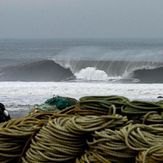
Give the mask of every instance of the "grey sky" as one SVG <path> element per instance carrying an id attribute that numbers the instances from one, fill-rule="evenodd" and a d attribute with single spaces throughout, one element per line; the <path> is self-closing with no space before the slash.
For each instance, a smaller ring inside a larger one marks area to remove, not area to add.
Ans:
<path id="1" fill-rule="evenodd" d="M 0 0 L 0 38 L 124 38 L 131 37 L 154 38 L 163 37 L 163 0 Z"/>

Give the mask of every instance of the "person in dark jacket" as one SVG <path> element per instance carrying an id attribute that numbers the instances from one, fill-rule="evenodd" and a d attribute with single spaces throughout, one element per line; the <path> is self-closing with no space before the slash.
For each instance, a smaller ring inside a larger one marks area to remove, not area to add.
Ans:
<path id="1" fill-rule="evenodd" d="M 3 122 L 7 121 L 11 119 L 9 114 L 7 110 L 5 108 L 4 104 L 0 103 L 0 123 Z"/>

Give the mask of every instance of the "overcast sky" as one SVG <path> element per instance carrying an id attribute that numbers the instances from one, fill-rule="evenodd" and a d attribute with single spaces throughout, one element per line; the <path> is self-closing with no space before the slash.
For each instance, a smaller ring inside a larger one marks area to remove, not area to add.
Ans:
<path id="1" fill-rule="evenodd" d="M 163 38 L 163 0 L 0 0 L 0 38 L 138 38 Z"/>

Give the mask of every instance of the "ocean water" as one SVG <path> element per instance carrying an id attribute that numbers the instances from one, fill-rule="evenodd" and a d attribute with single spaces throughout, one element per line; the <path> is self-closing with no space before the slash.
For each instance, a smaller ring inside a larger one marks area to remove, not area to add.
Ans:
<path id="1" fill-rule="evenodd" d="M 76 40 L 40 40 L 23 40 L 0 40 L 0 81 L 63 81 L 67 80 L 84 81 L 98 81 L 96 80 L 111 82 L 117 82 L 121 83 L 124 82 L 139 83 L 137 82 L 146 83 L 162 83 L 163 81 L 162 73 L 163 59 L 163 40 L 138 40 L 134 39 L 128 40 L 125 39 L 121 40 Z"/>
<path id="2" fill-rule="evenodd" d="M 154 40 L 123 39 L 109 40 L 105 39 L 95 40 L 91 39 L 87 40 L 72 40 L 68 39 L 63 40 L 51 39 L 29 39 L 9 40 L 0 40 L 0 101 L 3 102 L 10 111 L 23 109 L 27 109 L 37 103 L 41 103 L 54 95 L 70 96 L 71 97 L 79 98 L 86 95 L 123 95 L 131 99 L 151 99 L 156 100 L 158 96 L 163 95 L 163 40 L 152 39 Z"/>

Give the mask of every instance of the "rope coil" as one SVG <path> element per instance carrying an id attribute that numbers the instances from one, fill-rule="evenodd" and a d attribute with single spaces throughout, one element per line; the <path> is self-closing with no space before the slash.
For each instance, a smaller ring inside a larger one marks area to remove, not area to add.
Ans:
<path id="1" fill-rule="evenodd" d="M 0 124 L 0 163 L 43 163 L 45 162 L 52 163 L 68 162 L 73 163 L 150 163 L 163 162 L 163 118 L 162 111 L 163 105 L 162 101 L 156 102 L 134 101 L 129 101 L 127 98 L 119 96 L 90 96 L 81 98 L 77 104 L 59 112 L 51 112 L 33 111 L 28 115 L 24 117 L 8 121 Z"/>

